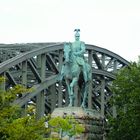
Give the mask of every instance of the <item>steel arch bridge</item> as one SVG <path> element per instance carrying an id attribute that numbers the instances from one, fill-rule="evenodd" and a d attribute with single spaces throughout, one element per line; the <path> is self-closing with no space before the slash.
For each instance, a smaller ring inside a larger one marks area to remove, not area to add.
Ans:
<path id="1" fill-rule="evenodd" d="M 30 93 L 25 94 L 15 100 L 14 104 L 18 104 L 22 107 L 27 108 L 29 104 L 34 104 L 36 108 L 37 116 L 39 118 L 45 114 L 43 113 L 50 113 L 57 107 L 64 107 L 68 105 L 69 101 L 67 89 L 64 81 L 57 81 L 64 60 L 63 55 L 63 49 L 64 43 L 60 43 L 54 42 L 56 43 L 38 43 L 16 44 L 0 44 L 0 75 L 6 77 L 6 82 L 0 87 L 6 90 L 18 84 L 21 84 L 28 88 L 32 86 L 34 90 Z M 89 94 L 87 100 L 87 104 L 88 108 L 98 110 L 103 116 L 110 115 L 116 116 L 115 108 L 108 103 L 112 95 L 109 85 L 110 86 L 112 82 L 115 78 L 115 73 L 122 68 L 128 65 L 130 63 L 118 55 L 106 49 L 93 45 L 86 44 L 87 50 L 85 56 L 88 62 L 92 68 L 92 82 L 90 88 Z"/>

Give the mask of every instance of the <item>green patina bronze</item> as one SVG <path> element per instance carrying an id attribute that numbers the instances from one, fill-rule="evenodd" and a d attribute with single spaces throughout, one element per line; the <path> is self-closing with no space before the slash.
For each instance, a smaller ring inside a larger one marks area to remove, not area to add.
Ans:
<path id="1" fill-rule="evenodd" d="M 79 35 L 80 29 L 75 29 L 75 41 L 71 43 L 65 43 L 64 46 L 64 55 L 65 61 L 63 67 L 62 65 L 61 75 L 61 79 L 65 78 L 66 83 L 67 85 L 69 96 L 70 101 L 69 106 L 73 106 L 75 93 L 74 92 L 74 87 L 79 84 L 78 83 L 79 79 L 82 80 L 83 77 L 82 87 L 82 91 L 81 91 L 83 95 L 83 101 L 81 105 L 81 106 L 85 108 L 85 105 L 86 99 L 88 95 L 88 91 L 89 83 L 91 80 L 92 75 L 91 72 L 91 68 L 89 64 L 87 62 L 84 56 L 86 49 L 85 43 L 81 41 L 80 40 L 80 33 Z"/>

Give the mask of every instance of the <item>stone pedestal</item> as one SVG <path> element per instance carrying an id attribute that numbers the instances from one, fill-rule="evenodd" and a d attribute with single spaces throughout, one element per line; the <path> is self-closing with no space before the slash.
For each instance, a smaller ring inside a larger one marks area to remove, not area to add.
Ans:
<path id="1" fill-rule="evenodd" d="M 104 124 L 103 119 L 103 117 L 95 110 L 88 109 L 84 109 L 80 107 L 65 107 L 63 108 L 57 108 L 52 112 L 51 116 L 54 117 L 59 117 L 57 116 L 63 117 L 68 116 L 72 116 L 77 120 L 79 124 L 83 124 L 83 125 L 85 128 L 85 132 L 80 135 L 81 136 L 76 136 L 72 139 L 70 140 L 103 140 L 104 129 L 103 122 Z M 67 137 L 65 140 L 68 139 Z"/>

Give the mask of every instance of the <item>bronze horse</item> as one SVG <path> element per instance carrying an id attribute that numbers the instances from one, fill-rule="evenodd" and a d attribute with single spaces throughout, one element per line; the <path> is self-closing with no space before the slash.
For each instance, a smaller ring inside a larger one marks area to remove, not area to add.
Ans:
<path id="1" fill-rule="evenodd" d="M 72 51 L 71 44 L 72 43 L 67 43 L 69 44 L 64 44 L 64 56 L 65 60 L 63 66 L 62 65 L 61 75 L 61 79 L 63 79 L 64 78 L 66 82 L 67 87 L 69 96 L 69 106 L 73 106 L 74 102 L 74 95 L 75 97 L 74 88 L 77 84 L 78 85 L 78 82 L 79 80 L 82 81 L 82 87 L 83 87 L 82 89 L 84 90 L 81 91 L 83 95 L 83 100 L 81 106 L 81 107 L 85 108 L 86 100 L 86 99 L 88 95 L 89 84 L 91 81 L 92 74 L 91 72 L 91 68 L 90 66 L 86 61 L 85 59 L 85 64 L 87 77 L 85 80 L 84 76 L 80 76 L 83 75 L 83 70 L 81 66 L 79 66 L 79 65 L 75 60 L 75 58 Z M 81 85 L 81 84 L 79 85 L 80 87 Z"/>

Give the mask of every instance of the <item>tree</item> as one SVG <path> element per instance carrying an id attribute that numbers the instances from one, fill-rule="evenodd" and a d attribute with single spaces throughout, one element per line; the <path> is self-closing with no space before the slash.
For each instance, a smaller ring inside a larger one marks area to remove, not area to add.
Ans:
<path id="1" fill-rule="evenodd" d="M 64 118 L 60 117 L 56 117 L 49 120 L 49 122 L 48 122 L 52 132 L 57 132 L 59 134 L 59 138 L 62 139 L 65 135 L 66 137 L 66 135 L 70 137 L 70 138 L 74 136 L 82 133 L 83 131 L 84 133 L 84 127 L 76 121 L 76 119 L 72 116 L 67 116 Z"/>
<path id="2" fill-rule="evenodd" d="M 79 134 L 83 131 L 83 127 L 77 123 L 75 119 L 70 117 L 62 118 L 58 117 L 50 119 L 50 116 L 44 117 L 42 119 L 38 120 L 37 121 L 34 112 L 34 106 L 31 106 L 26 110 L 28 115 L 27 116 L 23 116 L 23 112 L 24 110 L 18 106 L 12 104 L 15 99 L 22 94 L 26 93 L 27 92 L 31 92 L 29 91 L 33 89 L 27 89 L 21 85 L 16 85 L 15 87 L 6 91 L 0 90 L 0 140 L 58 140 L 61 138 L 46 138 L 49 137 L 50 129 L 51 131 L 53 126 L 54 129 L 53 130 L 59 132 L 62 130 L 62 131 L 67 133 L 71 136 L 78 134 Z M 51 128 L 46 127 L 45 124 L 46 121 L 48 121 Z M 0 83 L 5 80 L 3 77 L 0 77 Z"/>
<path id="3" fill-rule="evenodd" d="M 114 97 L 112 101 L 116 105 L 117 109 L 117 117 L 115 118 L 109 118 L 110 129 L 110 133 L 109 134 L 108 139 L 113 140 L 139 140 L 140 138 L 140 94 L 140 67 L 139 63 L 131 63 L 129 67 L 125 67 L 125 68 L 119 71 L 114 82 L 113 83 L 112 87 L 113 97 Z"/>
<path id="4" fill-rule="evenodd" d="M 0 90 L 0 140 L 44 140 L 44 134 L 46 134 L 48 130 L 45 126 L 45 122 L 44 124 L 45 119 L 43 118 L 37 121 L 34 115 L 30 116 L 24 116 L 23 118 L 22 114 L 23 110 L 19 107 L 15 105 L 12 105 L 12 103 L 16 98 L 19 95 L 25 92 L 29 91 L 29 90 L 20 85 L 18 85 L 13 88 L 7 91 L 4 91 Z M 0 81 L 3 81 L 3 78 L 0 78 Z"/>

